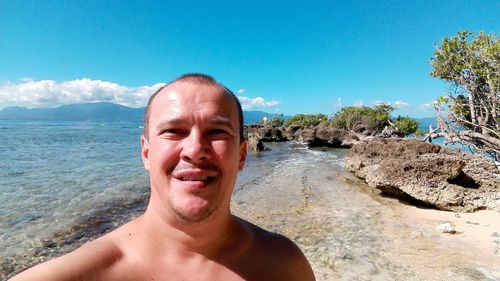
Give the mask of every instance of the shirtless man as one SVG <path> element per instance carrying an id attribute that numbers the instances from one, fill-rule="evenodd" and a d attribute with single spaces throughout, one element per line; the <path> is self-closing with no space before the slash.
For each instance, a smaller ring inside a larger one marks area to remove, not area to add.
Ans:
<path id="1" fill-rule="evenodd" d="M 150 175 L 151 195 L 147 209 L 142 216 L 68 254 L 34 267 L 14 277 L 11 281 L 26 280 L 156 280 L 263 280 L 270 281 L 314 280 L 314 275 L 308 262 L 298 247 L 284 236 L 268 232 L 230 213 L 230 201 L 238 172 L 242 170 L 246 156 L 246 141 L 243 136 L 243 124 L 241 106 L 235 96 L 226 88 L 208 76 L 200 74 L 189 74 L 180 77 L 159 90 L 151 97 L 146 110 L 144 132 L 141 139 L 143 165 Z"/>

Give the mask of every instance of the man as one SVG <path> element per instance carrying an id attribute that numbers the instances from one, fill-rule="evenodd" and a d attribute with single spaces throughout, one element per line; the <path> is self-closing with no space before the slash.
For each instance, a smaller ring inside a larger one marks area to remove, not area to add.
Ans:
<path id="1" fill-rule="evenodd" d="M 108 234 L 85 245 L 71 253 L 35 267 L 16 276 L 11 280 L 294 280 L 314 280 L 314 275 L 305 257 L 295 244 L 283 236 L 268 232 L 230 213 L 230 200 L 238 172 L 243 168 L 246 156 L 246 142 L 243 136 L 243 124 L 241 106 L 233 93 L 210 77 L 202 74 L 189 74 L 180 77 L 159 90 L 151 97 L 146 110 L 144 132 L 141 139 L 143 165 L 150 175 L 151 195 L 148 207 L 143 215 Z"/>

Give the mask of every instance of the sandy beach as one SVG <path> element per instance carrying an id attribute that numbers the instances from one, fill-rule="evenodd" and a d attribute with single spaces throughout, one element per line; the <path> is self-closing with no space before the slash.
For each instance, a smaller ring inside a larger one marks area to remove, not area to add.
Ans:
<path id="1" fill-rule="evenodd" d="M 427 209 L 423 209 L 410 206 L 404 206 L 405 213 L 409 218 L 414 220 L 423 227 L 434 228 L 438 234 L 434 234 L 436 240 L 440 242 L 443 247 L 451 247 L 463 248 L 465 253 L 476 253 L 478 257 L 482 257 L 487 260 L 491 260 L 500 262 L 500 212 L 489 210 L 483 210 L 472 213 L 458 213 Z M 456 232 L 455 234 L 445 233 L 441 233 L 437 229 L 438 226 L 446 222 L 450 223 Z"/>

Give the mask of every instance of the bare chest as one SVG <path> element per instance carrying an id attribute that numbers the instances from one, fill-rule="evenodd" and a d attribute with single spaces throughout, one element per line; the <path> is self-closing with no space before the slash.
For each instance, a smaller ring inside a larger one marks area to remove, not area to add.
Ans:
<path id="1" fill-rule="evenodd" d="M 99 279 L 104 280 L 146 280 L 150 281 L 154 280 L 169 281 L 198 281 L 202 280 L 211 281 L 233 281 L 250 280 L 254 281 L 265 280 L 272 280 L 274 279 L 264 278 L 264 273 L 252 270 L 253 269 L 243 271 L 239 268 L 233 268 L 228 264 L 218 263 L 214 261 L 207 261 L 202 264 L 198 265 L 176 262 L 155 262 L 127 261 L 115 265 L 105 274 Z"/>

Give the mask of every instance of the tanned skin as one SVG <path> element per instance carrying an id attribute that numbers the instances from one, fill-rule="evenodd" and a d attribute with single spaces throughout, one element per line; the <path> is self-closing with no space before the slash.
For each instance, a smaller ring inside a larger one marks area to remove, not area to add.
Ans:
<path id="1" fill-rule="evenodd" d="M 238 110 L 234 97 L 218 83 L 203 83 L 187 79 L 168 84 L 154 98 L 150 105 L 148 130 L 141 138 L 143 164 L 150 174 L 151 196 L 146 212 L 136 219 L 70 253 L 29 269 L 14 277 L 11 281 L 30 280 L 200 280 L 265 280 L 304 281 L 315 280 L 311 267 L 300 249 L 291 241 L 283 236 L 269 232 L 231 214 L 230 201 L 237 175 L 243 168 L 246 156 L 246 141 L 240 138 Z"/>

